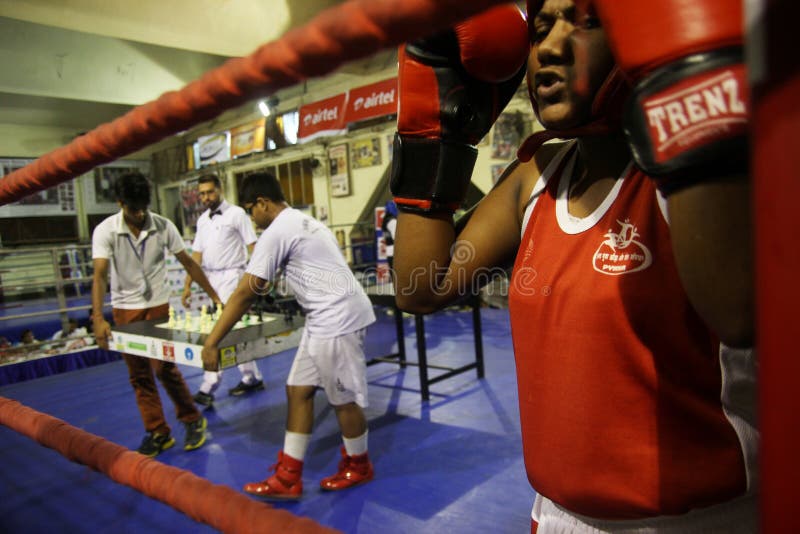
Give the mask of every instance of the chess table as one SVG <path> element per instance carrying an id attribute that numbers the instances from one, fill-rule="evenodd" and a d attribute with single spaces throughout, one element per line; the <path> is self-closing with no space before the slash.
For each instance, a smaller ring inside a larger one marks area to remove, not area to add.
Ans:
<path id="1" fill-rule="evenodd" d="M 207 334 L 194 331 L 187 331 L 181 327 L 167 328 L 167 318 L 152 319 L 112 327 L 113 340 L 110 345 L 112 349 L 129 354 L 173 362 L 199 368 L 203 367 L 201 353 Z M 272 355 L 298 346 L 300 341 L 304 324 L 304 317 L 297 315 L 262 313 L 260 322 L 254 324 L 242 325 L 228 333 L 220 343 L 220 370 L 246 362 Z"/>
<path id="2" fill-rule="evenodd" d="M 456 368 L 448 366 L 433 364 L 428 361 L 424 316 L 419 314 L 414 315 L 414 320 L 417 349 L 417 362 L 410 361 L 406 358 L 405 335 L 405 330 L 402 311 L 396 306 L 393 284 L 368 285 L 364 288 L 373 305 L 387 306 L 393 308 L 398 348 L 398 352 L 378 357 L 373 357 L 366 362 L 368 366 L 380 363 L 398 364 L 402 369 L 409 365 L 418 367 L 419 371 L 420 389 L 421 396 L 424 401 L 430 401 L 430 385 L 474 369 L 478 379 L 483 379 L 485 375 L 483 351 L 481 317 L 480 312 L 481 302 L 478 295 L 468 295 L 458 300 L 453 304 L 467 306 L 471 309 L 475 357 L 474 361 Z M 444 372 L 431 377 L 429 373 L 431 369 Z"/>

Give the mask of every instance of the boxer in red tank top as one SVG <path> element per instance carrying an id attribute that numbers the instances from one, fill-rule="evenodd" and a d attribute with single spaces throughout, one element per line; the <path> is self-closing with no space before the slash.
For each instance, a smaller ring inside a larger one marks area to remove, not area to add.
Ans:
<path id="1" fill-rule="evenodd" d="M 429 120 L 442 122 L 436 135 L 406 127 L 426 88 L 401 82 L 398 130 L 392 186 L 400 211 L 395 246 L 396 291 L 399 307 L 419 313 L 434 311 L 476 287 L 492 269 L 514 262 L 509 301 L 518 379 L 523 448 L 528 476 L 537 493 L 532 526 L 542 532 L 755 532 L 758 434 L 754 424 L 756 360 L 750 348 L 753 341 L 751 228 L 746 168 L 737 157 L 721 158 L 721 149 L 684 154 L 672 147 L 669 158 L 656 164 L 642 156 L 642 140 L 623 134 L 623 105 L 632 94 L 668 107 L 662 129 L 679 120 L 677 105 L 701 127 L 702 119 L 694 93 L 683 91 L 682 104 L 653 98 L 651 94 L 683 83 L 698 73 L 679 64 L 670 71 L 676 77 L 655 88 L 640 83 L 644 73 L 688 53 L 710 51 L 710 56 L 731 42 L 671 43 L 673 51 L 644 66 L 616 61 L 594 1 L 578 0 L 528 1 L 530 48 L 527 67 L 528 86 L 536 116 L 546 129 L 524 142 L 517 159 L 462 226 L 455 227 L 450 209 L 472 166 L 451 163 L 456 149 L 466 156 L 476 134 L 464 138 L 449 122 L 447 91 L 437 90 L 442 112 Z M 444 76 L 431 44 L 414 58 L 436 74 L 425 79 L 453 85 L 453 77 Z M 466 75 L 456 64 L 451 72 L 474 95 L 497 95 L 486 89 L 488 77 Z M 638 20 L 652 8 L 663 17 L 666 0 L 627 2 L 629 19 Z M 496 100 L 476 98 L 470 102 L 480 119 L 498 107 Z M 728 12 L 729 0 L 702 0 L 700 12 Z M 418 144 L 428 147 L 414 156 L 424 164 L 432 152 L 435 165 L 413 164 L 409 156 Z M 729 125 L 738 122 L 739 100 L 729 102 Z M 658 170 L 658 181 L 639 168 Z M 704 33 L 714 22 L 692 26 Z M 675 41 L 697 37 L 678 32 Z M 555 137 L 574 141 L 542 144 Z M 634 43 L 614 43 L 630 51 Z M 652 37 L 663 40 L 670 31 Z"/>

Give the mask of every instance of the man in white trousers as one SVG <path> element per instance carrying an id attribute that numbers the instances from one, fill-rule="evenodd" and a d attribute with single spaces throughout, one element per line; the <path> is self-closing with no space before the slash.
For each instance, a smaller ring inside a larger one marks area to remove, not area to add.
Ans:
<path id="1" fill-rule="evenodd" d="M 192 255 L 193 259 L 200 264 L 208 279 L 224 304 L 236 288 L 239 281 L 245 270 L 248 254 L 252 251 L 257 238 L 252 222 L 241 207 L 227 203 L 222 195 L 221 182 L 215 174 L 205 174 L 198 179 L 198 193 L 201 201 L 207 209 L 201 215 L 198 220 Z M 239 396 L 250 392 L 264 389 L 262 376 L 255 361 L 251 361 L 237 365 L 243 377 L 238 385 L 228 391 L 230 395 Z M 193 398 L 196 403 L 208 407 L 213 404 L 215 392 L 221 383 L 222 371 L 216 372 L 205 371 L 201 386 Z M 192 277 L 187 275 L 182 298 L 183 305 L 188 309 L 190 304 Z"/>

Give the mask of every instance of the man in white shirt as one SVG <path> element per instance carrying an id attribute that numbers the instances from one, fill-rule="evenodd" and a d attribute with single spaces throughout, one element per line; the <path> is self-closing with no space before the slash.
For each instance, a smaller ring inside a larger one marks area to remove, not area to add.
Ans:
<path id="1" fill-rule="evenodd" d="M 69 338 L 81 337 L 88 335 L 86 328 L 78 326 L 78 320 L 72 317 L 68 317 L 68 326 L 66 330 L 62 329 L 55 332 L 51 338 L 51 340 L 59 340 Z"/>
<path id="2" fill-rule="evenodd" d="M 169 250 L 206 291 L 214 302 L 219 302 L 219 298 L 199 266 L 186 252 L 183 241 L 174 224 L 168 219 L 147 210 L 150 200 L 150 184 L 144 176 L 135 171 L 119 177 L 113 186 L 121 211 L 105 219 L 94 229 L 92 242 L 93 274 L 92 300 L 93 310 L 103 310 L 109 271 L 113 321 L 118 325 L 142 320 L 164 318 L 168 316 L 169 289 L 166 283 L 165 251 Z M 164 414 L 154 375 L 158 378 L 174 403 L 177 417 L 186 427 L 184 450 L 195 450 L 206 442 L 206 420 L 194 405 L 191 394 L 177 366 L 171 362 L 123 354 L 146 432 L 137 452 L 152 457 L 173 446 L 175 442 Z M 108 350 L 111 327 L 101 313 L 93 313 L 94 335 L 100 347 Z"/>
<path id="3" fill-rule="evenodd" d="M 246 484 L 244 492 L 268 499 L 299 499 L 302 494 L 302 467 L 314 420 L 314 395 L 318 387 L 323 389 L 336 414 L 343 438 L 342 459 L 337 473 L 320 481 L 321 489 L 329 491 L 343 490 L 372 480 L 374 473 L 367 451 L 367 424 L 363 409 L 367 404 L 366 366 L 363 345 L 366 329 L 375 319 L 370 301 L 345 261 L 334 236 L 322 223 L 288 206 L 277 180 L 269 173 L 254 173 L 246 178 L 240 191 L 240 201 L 257 226 L 263 229 L 245 273 L 211 333 L 207 336 L 202 353 L 204 367 L 216 370 L 219 362 L 219 343 L 258 296 L 268 289 L 280 270 L 306 316 L 305 329 L 287 380 L 288 409 L 284 447 L 279 453 L 275 473 L 264 481 Z"/>
<path id="4" fill-rule="evenodd" d="M 91 344 L 92 338 L 90 337 L 86 327 L 79 327 L 77 318 L 69 317 L 67 330 L 62 329 L 55 332 L 51 338 L 54 341 L 65 341 L 69 339 L 74 340 L 63 344 L 54 344 L 49 347 L 61 347 L 61 349 L 74 350 L 85 346 Z"/>
<path id="5" fill-rule="evenodd" d="M 253 247 L 257 239 L 253 224 L 242 208 L 229 204 L 223 197 L 219 178 L 214 174 L 205 174 L 198 179 L 198 194 L 206 209 L 198 219 L 196 235 L 192 247 L 192 257 L 202 268 L 207 277 L 224 304 L 236 288 L 241 277 L 245 271 L 248 253 L 252 253 Z M 262 376 L 255 361 L 238 364 L 242 377 L 238 385 L 228 391 L 230 395 L 237 396 L 250 392 L 264 389 Z M 205 371 L 203 381 L 194 397 L 194 402 L 207 407 L 212 405 L 215 391 L 221 383 L 222 371 Z M 190 274 L 186 278 L 182 299 L 184 307 L 188 309 L 190 304 L 192 278 Z"/>

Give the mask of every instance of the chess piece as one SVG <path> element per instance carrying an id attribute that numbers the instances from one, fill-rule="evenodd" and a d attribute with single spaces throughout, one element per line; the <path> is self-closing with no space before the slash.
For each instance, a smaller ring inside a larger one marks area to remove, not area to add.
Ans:
<path id="1" fill-rule="evenodd" d="M 200 329 L 201 333 L 205 334 L 209 333 L 212 329 L 213 324 L 210 315 L 206 314 L 207 315 L 201 316 L 201 320 Z"/>
<path id="2" fill-rule="evenodd" d="M 167 325 L 169 329 L 175 327 L 176 321 L 175 312 L 176 314 L 175 309 L 171 306 L 169 306 L 168 315 L 168 321 Z"/>
<path id="3" fill-rule="evenodd" d="M 207 305 L 203 304 L 201 307 L 200 316 L 199 314 L 198 330 L 202 333 L 206 333 L 206 328 L 210 318 Z"/>

